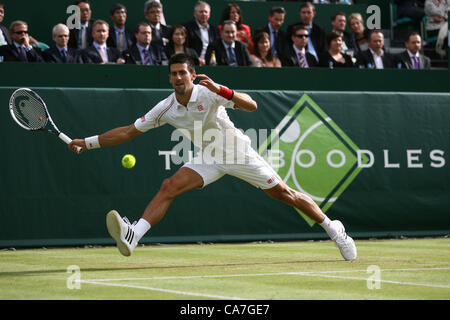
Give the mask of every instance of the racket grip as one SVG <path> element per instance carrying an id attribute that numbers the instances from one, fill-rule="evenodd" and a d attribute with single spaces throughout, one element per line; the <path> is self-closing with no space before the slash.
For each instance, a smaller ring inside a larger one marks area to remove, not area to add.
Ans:
<path id="1" fill-rule="evenodd" d="M 72 139 L 68 137 L 68 136 L 61 132 L 58 136 L 59 138 L 67 144 L 69 144 L 72 140 Z M 77 153 L 80 153 L 82 150 L 82 148 L 78 146 L 76 147 L 77 149 Z"/>

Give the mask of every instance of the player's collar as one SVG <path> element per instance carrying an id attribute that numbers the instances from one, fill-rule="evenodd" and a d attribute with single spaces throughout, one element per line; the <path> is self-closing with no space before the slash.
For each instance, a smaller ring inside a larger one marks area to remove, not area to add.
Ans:
<path id="1" fill-rule="evenodd" d="M 193 102 L 197 101 L 198 93 L 198 89 L 199 91 L 198 86 L 200 86 L 195 84 L 194 83 L 193 88 L 189 102 Z"/>

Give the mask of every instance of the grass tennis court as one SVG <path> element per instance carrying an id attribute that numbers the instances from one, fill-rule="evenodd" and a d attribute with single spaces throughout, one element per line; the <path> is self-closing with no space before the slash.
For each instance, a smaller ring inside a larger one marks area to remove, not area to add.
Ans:
<path id="1" fill-rule="evenodd" d="M 321 299 L 450 299 L 450 238 L 432 238 L 427 239 L 377 240 L 357 240 L 358 259 L 353 262 L 343 261 L 338 250 L 331 241 L 227 244 L 163 245 L 139 246 L 129 258 L 121 256 L 115 247 L 14 250 L 0 250 L 0 299 L 146 299 L 153 300 L 264 299 L 287 300 Z M 71 265 L 73 270 L 80 270 L 79 274 L 67 270 Z"/>

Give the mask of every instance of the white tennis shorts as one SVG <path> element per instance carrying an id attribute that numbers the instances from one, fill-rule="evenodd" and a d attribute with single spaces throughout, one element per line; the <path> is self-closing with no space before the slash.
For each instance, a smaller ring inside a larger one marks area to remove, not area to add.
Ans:
<path id="1" fill-rule="evenodd" d="M 184 164 L 183 166 L 191 169 L 198 173 L 203 178 L 203 188 L 209 184 L 219 179 L 226 174 L 234 176 L 262 189 L 269 189 L 277 185 L 282 180 L 274 169 L 253 149 L 249 147 L 246 157 L 246 164 L 210 164 L 200 163 L 199 158 L 194 158 L 190 161 Z"/>

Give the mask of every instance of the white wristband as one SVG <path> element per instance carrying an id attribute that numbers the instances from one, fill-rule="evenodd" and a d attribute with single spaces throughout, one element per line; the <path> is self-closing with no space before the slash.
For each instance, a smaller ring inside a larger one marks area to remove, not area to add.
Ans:
<path id="1" fill-rule="evenodd" d="M 85 138 L 85 142 L 87 150 L 88 149 L 94 149 L 99 148 L 101 147 L 99 141 L 99 136 L 97 135 L 94 136 Z"/>

